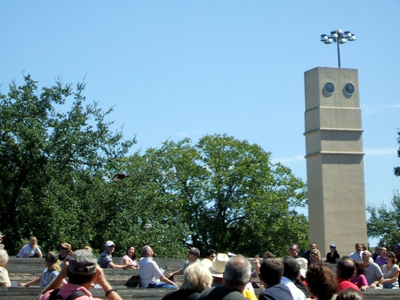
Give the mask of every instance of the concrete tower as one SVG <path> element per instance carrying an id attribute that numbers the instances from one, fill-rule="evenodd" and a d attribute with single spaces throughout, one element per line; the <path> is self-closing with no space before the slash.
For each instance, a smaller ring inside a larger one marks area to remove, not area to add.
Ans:
<path id="1" fill-rule="evenodd" d="M 354 251 L 355 242 L 367 243 L 364 174 L 361 115 L 359 96 L 358 71 L 354 69 L 330 68 L 318 67 L 305 72 L 305 97 L 306 101 L 305 124 L 309 217 L 309 234 L 310 242 L 315 242 L 324 257 L 329 251 L 329 245 L 334 242 L 341 256 L 348 255 Z"/>

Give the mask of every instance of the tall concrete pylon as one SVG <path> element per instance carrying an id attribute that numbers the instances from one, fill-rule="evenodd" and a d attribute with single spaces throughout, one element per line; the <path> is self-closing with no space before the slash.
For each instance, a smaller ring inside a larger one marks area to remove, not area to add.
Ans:
<path id="1" fill-rule="evenodd" d="M 332 68 L 318 67 L 305 72 L 305 100 L 306 104 L 305 119 L 305 129 L 308 193 L 309 221 L 309 241 L 316 243 L 318 248 L 324 256 L 329 252 L 329 245 L 335 243 L 341 256 L 348 255 L 354 251 L 355 242 L 367 243 L 364 173 L 361 112 L 359 97 L 358 70 L 354 69 Z"/>

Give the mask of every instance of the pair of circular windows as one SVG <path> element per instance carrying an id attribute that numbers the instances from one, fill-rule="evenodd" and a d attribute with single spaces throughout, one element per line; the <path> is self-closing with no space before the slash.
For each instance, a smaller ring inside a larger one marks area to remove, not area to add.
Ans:
<path id="1" fill-rule="evenodd" d="M 352 96 L 355 90 L 355 88 L 353 84 L 351 83 L 346 83 L 343 89 L 344 94 L 349 97 Z M 324 85 L 323 89 L 326 94 L 330 96 L 331 95 L 334 93 L 335 89 L 335 87 L 333 83 L 332 82 L 328 82 Z"/>

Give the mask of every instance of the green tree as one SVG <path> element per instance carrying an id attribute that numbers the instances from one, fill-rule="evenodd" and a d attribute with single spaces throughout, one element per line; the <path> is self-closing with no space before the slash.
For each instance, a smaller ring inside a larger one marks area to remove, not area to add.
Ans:
<path id="1" fill-rule="evenodd" d="M 368 236 L 377 238 L 380 237 L 380 243 L 385 245 L 392 249 L 400 240 L 400 226 L 399 222 L 400 218 L 400 195 L 398 191 L 394 193 L 393 198 L 391 202 L 391 206 L 389 207 L 384 204 L 380 207 L 377 208 L 372 206 L 368 206 L 367 209 L 371 215 L 369 219 L 367 224 Z"/>
<path id="2" fill-rule="evenodd" d="M 245 141 L 240 141 L 225 135 L 206 135 L 194 146 L 188 138 L 178 142 L 166 141 L 160 149 L 149 149 L 143 157 L 154 174 L 149 182 L 141 185 L 152 184 L 151 188 L 145 188 L 146 192 L 151 194 L 149 201 L 154 201 L 161 208 L 153 217 L 157 216 L 160 226 L 167 223 L 171 231 L 178 229 L 181 233 L 181 237 L 178 241 L 183 245 L 193 245 L 203 250 L 209 248 L 240 253 L 251 256 L 269 249 L 280 255 L 286 254 L 288 245 L 293 242 L 307 248 L 308 224 L 306 217 L 296 212 L 296 207 L 306 205 L 306 188 L 304 183 L 293 175 L 290 170 L 278 163 L 271 163 L 270 154 L 257 145 L 252 145 Z M 130 170 L 140 176 L 138 169 L 133 168 Z"/>
<path id="3" fill-rule="evenodd" d="M 57 242 L 68 240 L 75 247 L 83 246 L 88 243 L 103 243 L 94 239 L 100 234 L 96 227 L 102 219 L 97 217 L 105 210 L 102 197 L 110 187 L 104 178 L 113 172 L 116 160 L 127 153 L 128 149 L 135 143 L 135 139 L 124 140 L 121 132 L 113 132 L 109 129 L 112 122 L 105 120 L 112 110 L 102 111 L 96 103 L 85 105 L 84 83 L 78 83 L 75 92 L 71 84 L 64 84 L 58 80 L 53 87 L 44 87 L 39 94 L 37 83 L 29 75 L 25 75 L 23 86 L 17 86 L 15 82 L 10 83 L 8 95 L 0 94 L 0 226 L 6 237 L 6 247 L 12 254 L 19 250 L 20 240 L 36 234 L 44 250 L 57 248 Z M 66 106 L 70 108 L 63 113 Z"/>
<path id="4" fill-rule="evenodd" d="M 398 133 L 398 136 L 397 140 L 399 145 L 399 149 L 397 150 L 398 154 L 398 157 L 400 157 L 400 130 Z M 394 173 L 396 176 L 400 176 L 400 167 L 395 167 L 394 169 Z"/>

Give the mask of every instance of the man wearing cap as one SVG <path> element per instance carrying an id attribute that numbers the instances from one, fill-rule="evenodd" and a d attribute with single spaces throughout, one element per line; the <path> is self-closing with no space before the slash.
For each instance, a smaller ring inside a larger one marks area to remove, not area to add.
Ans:
<path id="1" fill-rule="evenodd" d="M 69 261 L 64 263 L 67 267 L 63 268 L 59 275 L 55 278 L 53 282 L 48 285 L 41 293 L 38 300 L 45 300 L 54 299 L 58 296 L 62 297 L 62 299 L 66 299 L 71 296 L 71 300 L 79 297 L 79 300 L 88 300 L 92 299 L 97 300 L 101 300 L 101 298 L 93 298 L 91 293 L 89 292 L 89 288 L 92 282 L 95 282 L 102 287 L 108 300 L 122 300 L 122 299 L 115 289 L 113 289 L 106 279 L 103 270 L 98 266 L 96 257 L 89 251 L 82 249 L 74 252 L 71 256 Z M 62 285 L 63 279 L 65 278 L 69 278 L 69 283 Z"/>
<path id="2" fill-rule="evenodd" d="M 175 282 L 172 281 L 165 277 L 160 269 L 157 264 L 153 259 L 154 253 L 153 249 L 150 246 L 146 245 L 142 247 L 141 253 L 142 257 L 139 262 L 139 274 L 141 279 L 141 283 L 144 288 L 158 288 L 173 289 L 177 289 L 178 287 Z"/>
<path id="3" fill-rule="evenodd" d="M 192 247 L 191 249 L 190 247 L 187 257 L 187 259 L 184 264 L 182 268 L 174 272 L 172 272 L 168 274 L 168 278 L 173 278 L 174 275 L 183 275 L 187 267 L 192 264 L 202 262 L 199 260 L 200 252 L 198 248 Z"/>
<path id="4" fill-rule="evenodd" d="M 71 245 L 68 243 L 61 243 L 59 249 L 60 253 L 58 257 L 61 263 L 69 260 L 70 256 L 72 253 L 73 252 L 72 249 Z"/>
<path id="5" fill-rule="evenodd" d="M 114 252 L 115 248 L 115 244 L 111 241 L 107 241 L 105 245 L 105 249 L 99 258 L 98 261 L 99 266 L 103 268 L 107 268 L 124 269 L 132 269 L 135 267 L 133 266 L 128 264 L 124 265 L 118 265 L 113 263 L 112 258 L 112 253 Z"/>
<path id="6" fill-rule="evenodd" d="M 327 255 L 326 258 L 326 262 L 334 264 L 338 262 L 340 260 L 340 256 L 336 249 L 336 245 L 335 244 L 331 244 L 330 247 L 330 251 Z"/>

